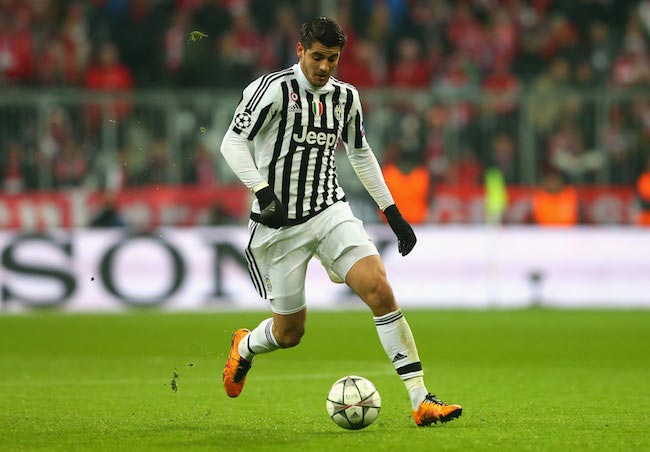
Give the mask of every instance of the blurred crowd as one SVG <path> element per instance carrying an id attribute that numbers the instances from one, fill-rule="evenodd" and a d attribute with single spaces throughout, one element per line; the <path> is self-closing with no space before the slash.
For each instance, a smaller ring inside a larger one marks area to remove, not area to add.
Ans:
<path id="1" fill-rule="evenodd" d="M 117 88 L 164 86 L 240 86 L 257 75 L 294 63 L 298 27 L 304 20 L 324 12 L 332 13 L 344 27 L 350 40 L 338 74 L 358 87 L 391 86 L 420 88 L 459 89 L 466 85 L 493 90 L 516 90 L 521 83 L 534 82 L 541 75 L 564 71 L 562 82 L 585 84 L 597 82 L 628 86 L 650 81 L 647 44 L 650 27 L 650 1 L 640 0 L 341 0 L 335 2 L 271 0 L 4 0 L 0 1 L 0 81 L 3 85 L 112 87 Z M 193 46 L 187 45 L 192 30 L 203 33 L 191 39 Z M 99 75 L 110 70 L 111 77 Z"/>
<path id="2" fill-rule="evenodd" d="M 0 0 L 0 91 L 12 88 L 78 88 L 108 92 L 152 88 L 225 88 L 239 90 L 261 73 L 294 64 L 298 28 L 304 20 L 320 14 L 332 14 L 344 27 L 349 39 L 336 75 L 363 90 L 394 88 L 432 94 L 437 101 L 423 109 L 395 102 L 382 122 L 396 125 L 387 131 L 368 107 L 368 128 L 379 136 L 381 162 L 407 174 L 416 168 L 423 169 L 432 184 L 481 184 L 486 167 L 498 167 L 508 184 L 539 182 L 545 172 L 559 172 L 565 181 L 576 184 L 635 184 L 650 156 L 650 94 L 633 95 L 622 101 L 603 103 L 597 95 L 620 88 L 642 90 L 650 84 L 650 0 L 341 0 L 335 1 L 277 0 Z M 107 119 L 99 107 L 88 104 L 75 111 L 59 106 L 50 112 L 45 136 L 33 136 L 32 143 L 10 132 L 17 128 L 27 137 L 35 121 L 24 121 L 18 127 L 0 111 L 0 167 L 4 191 L 43 187 L 32 175 L 43 167 L 51 168 L 48 187 L 80 186 L 101 154 L 88 150 L 100 147 L 100 127 Z M 125 130 L 119 129 L 112 158 L 114 168 L 103 185 L 166 183 L 173 172 L 164 136 L 153 133 L 139 172 L 128 174 L 122 168 L 130 158 Z M 215 152 L 203 141 L 191 146 L 192 164 L 184 166 L 172 180 L 188 183 L 205 183 L 220 177 L 214 166 Z M 112 104 L 109 119 L 123 125 L 135 114 L 128 102 Z M 524 162 L 518 149 L 526 139 L 536 152 Z M 522 118 L 521 99 L 524 93 L 531 99 Z M 537 169 L 532 178 L 524 174 L 527 163 Z M 533 132 L 524 137 L 527 123 Z M 450 137 L 455 137 L 451 153 Z"/>

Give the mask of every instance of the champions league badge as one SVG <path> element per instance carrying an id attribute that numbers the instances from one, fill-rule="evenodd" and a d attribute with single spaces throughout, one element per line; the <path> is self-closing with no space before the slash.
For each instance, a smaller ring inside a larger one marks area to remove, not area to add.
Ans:
<path id="1" fill-rule="evenodd" d="M 248 112 L 243 112 L 236 115 L 234 121 L 236 127 L 242 130 L 248 128 L 251 124 L 252 121 L 251 116 Z"/>

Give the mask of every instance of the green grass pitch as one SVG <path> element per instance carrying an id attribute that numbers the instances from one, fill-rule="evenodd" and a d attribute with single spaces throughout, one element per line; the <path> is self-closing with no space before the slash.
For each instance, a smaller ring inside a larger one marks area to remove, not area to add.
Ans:
<path id="1" fill-rule="evenodd" d="M 310 312 L 305 336 L 299 347 L 256 358 L 244 391 L 238 399 L 227 398 L 220 381 L 231 332 L 239 326 L 254 327 L 266 313 L 221 313 L 181 314 L 137 313 L 121 315 L 68 315 L 44 313 L 21 316 L 0 316 L 0 450 L 276 450 L 280 451 L 383 450 L 650 450 L 650 311 L 566 311 L 533 309 L 508 311 L 405 311 L 418 343 L 429 389 L 445 401 L 463 404 L 464 416 L 447 424 L 418 429 L 412 421 L 406 392 L 379 344 L 369 311 Z M 384 401 L 378 421 L 363 431 L 347 431 L 336 426 L 326 415 L 325 400 L 330 384 L 345 374 L 359 374 L 374 381 Z"/>

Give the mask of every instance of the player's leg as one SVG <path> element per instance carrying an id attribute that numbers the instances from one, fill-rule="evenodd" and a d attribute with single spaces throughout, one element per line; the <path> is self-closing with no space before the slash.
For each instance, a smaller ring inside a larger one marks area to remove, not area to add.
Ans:
<path id="1" fill-rule="evenodd" d="M 334 282 L 345 282 L 371 308 L 379 337 L 386 353 L 402 379 L 408 391 L 412 406 L 414 419 L 418 425 L 427 425 L 439 421 L 443 422 L 459 416 L 462 411 L 461 406 L 444 404 L 428 392 L 424 384 L 422 368 L 413 336 L 409 326 L 400 310 L 386 277 L 384 266 L 377 250 L 364 229 L 361 221 L 354 216 L 347 203 L 337 203 L 318 216 L 312 225 L 317 232 L 320 242 L 316 253 Z"/>
<path id="2" fill-rule="evenodd" d="M 351 268 L 346 275 L 346 283 L 369 307 L 373 314 L 373 318 L 380 341 L 387 355 L 392 362 L 398 374 L 407 387 L 413 408 L 416 409 L 428 393 L 423 380 L 423 371 L 412 332 L 395 299 L 392 289 L 387 280 L 383 264 L 378 254 L 358 260 Z"/>
<path id="3" fill-rule="evenodd" d="M 331 212 L 324 211 L 322 225 L 316 229 L 322 232 L 322 238 L 316 254 L 326 268 L 331 279 L 336 282 L 346 282 L 370 308 L 373 314 L 380 340 L 389 358 L 394 364 L 400 377 L 405 381 L 414 409 L 423 401 L 428 393 L 424 385 L 422 368 L 410 329 L 399 309 L 392 290 L 387 280 L 383 264 L 377 250 L 364 229 L 362 223 L 353 214 L 347 204 L 342 203 L 331 207 Z"/>
<path id="4" fill-rule="evenodd" d="M 274 309 L 273 314 L 273 327 L 272 334 L 280 348 L 290 348 L 298 345 L 305 332 L 306 318 L 307 311 L 304 302 L 304 290 L 302 293 L 303 306 L 299 311 L 288 314 L 284 313 L 280 313 L 275 310 L 278 300 L 273 300 Z"/>
<path id="5" fill-rule="evenodd" d="M 255 328 L 251 331 L 243 328 L 237 330 L 233 335 L 228 359 L 223 374 L 223 381 L 226 392 L 230 397 L 237 397 L 242 392 L 248 372 L 252 366 L 255 356 L 272 352 L 280 348 L 289 348 L 298 344 L 304 333 L 306 321 L 306 310 L 304 300 L 304 290 L 301 295 L 272 300 L 274 311 L 272 317 L 265 319 Z M 290 313 L 281 314 L 274 310 L 279 306 L 294 306 L 300 303 L 300 308 Z"/>
<path id="6" fill-rule="evenodd" d="M 251 277 L 261 297 L 270 299 L 273 316 L 262 321 L 252 332 L 244 328 L 238 329 L 233 335 L 228 359 L 223 372 L 223 381 L 225 390 L 230 397 L 237 397 L 243 389 L 248 372 L 256 355 L 275 351 L 279 348 L 287 348 L 298 344 L 304 332 L 306 317 L 304 287 L 307 265 L 314 253 L 313 237 L 309 237 L 300 226 L 280 230 L 275 230 L 251 221 L 251 239 L 246 251 Z"/>
<path id="7" fill-rule="evenodd" d="M 251 363 L 255 355 L 268 353 L 281 348 L 288 348 L 298 345 L 305 331 L 306 317 L 306 306 L 304 289 L 297 294 L 287 297 L 281 297 L 271 300 L 272 308 L 272 317 L 265 319 L 254 329 L 242 338 L 238 348 L 240 356 Z"/>
<path id="8" fill-rule="evenodd" d="M 384 266 L 377 250 L 363 227 L 362 222 L 355 217 L 347 203 L 338 203 L 322 214 L 324 219 L 316 230 L 322 233 L 321 241 L 316 253 L 333 281 L 346 283 L 371 309 L 382 345 L 395 366 L 399 375 L 405 380 L 413 405 L 416 406 L 423 401 L 427 393 L 422 377 L 422 369 L 411 331 L 401 313 L 385 274 Z"/>
<path id="9" fill-rule="evenodd" d="M 445 422 L 461 415 L 463 409 L 457 405 L 447 405 L 428 392 L 424 382 L 422 367 L 413 335 L 409 326 L 396 301 L 391 287 L 387 280 L 383 264 L 378 254 L 362 258 L 355 262 L 345 276 L 345 280 L 348 285 L 371 309 L 380 341 L 387 355 L 393 363 L 398 374 L 403 381 L 408 391 L 412 406 L 414 419 L 418 425 L 428 425 L 438 421 Z"/>

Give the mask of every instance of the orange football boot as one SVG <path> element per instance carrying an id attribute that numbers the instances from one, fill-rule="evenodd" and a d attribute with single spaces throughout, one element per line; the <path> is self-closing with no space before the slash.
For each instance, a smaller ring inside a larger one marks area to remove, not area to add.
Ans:
<path id="1" fill-rule="evenodd" d="M 419 405 L 418 409 L 413 411 L 413 415 L 415 422 L 418 426 L 428 426 L 433 423 L 434 424 L 439 421 L 443 423 L 459 417 L 462 413 L 462 407 L 459 405 L 448 405 L 440 400 L 434 395 L 428 393 L 423 402 Z"/>
<path id="2" fill-rule="evenodd" d="M 234 332 L 232 337 L 230 350 L 228 359 L 223 371 L 223 382 L 226 393 L 233 398 L 238 397 L 243 389 L 247 373 L 251 367 L 251 363 L 240 356 L 238 349 L 239 344 L 244 337 L 251 332 L 247 329 L 241 328 Z"/>

